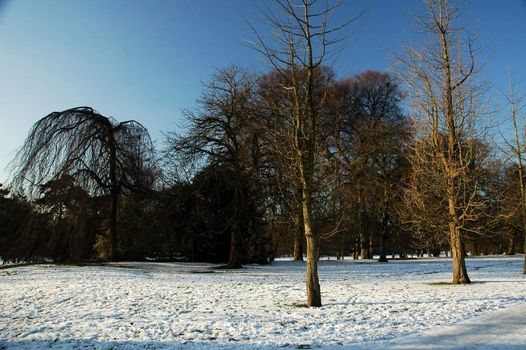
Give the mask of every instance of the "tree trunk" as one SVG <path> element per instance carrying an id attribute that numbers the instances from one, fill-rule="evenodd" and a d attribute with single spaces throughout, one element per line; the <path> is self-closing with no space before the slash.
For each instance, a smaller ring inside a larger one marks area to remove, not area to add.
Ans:
<path id="1" fill-rule="evenodd" d="M 450 232 L 450 238 L 451 252 L 453 267 L 453 275 L 452 284 L 467 284 L 471 283 L 470 279 L 469 279 L 465 263 L 465 258 L 464 253 L 462 247 L 462 241 L 460 232 L 455 222 L 450 222 L 449 226 Z"/>
<path id="2" fill-rule="evenodd" d="M 366 236 L 367 222 L 367 215 L 365 211 L 361 211 L 360 216 L 360 253 L 361 259 L 364 260 L 369 258 L 369 241 Z"/>
<path id="3" fill-rule="evenodd" d="M 336 255 L 337 256 L 337 260 L 344 260 L 345 250 L 345 234 L 342 230 L 342 232 L 338 234 L 338 243 Z"/>
<path id="4" fill-rule="evenodd" d="M 387 258 L 386 249 L 386 243 L 389 233 L 389 216 L 386 210 L 384 213 L 382 221 L 382 231 L 380 237 L 380 256 L 378 262 L 388 262 Z"/>
<path id="5" fill-rule="evenodd" d="M 369 249 L 368 240 L 366 236 L 367 225 L 368 223 L 367 213 L 365 208 L 365 204 L 364 191 L 363 186 L 359 185 L 358 188 L 359 194 L 358 192 L 359 209 L 360 207 L 359 218 L 359 233 L 360 255 L 362 260 L 368 259 L 369 255 Z"/>
<path id="6" fill-rule="evenodd" d="M 354 243 L 353 254 L 353 260 L 358 260 L 359 256 L 359 240 L 360 239 L 356 238 Z"/>
<path id="7" fill-rule="evenodd" d="M 473 255 L 476 256 L 480 255 L 479 243 L 478 242 L 474 242 L 473 245 L 472 252 L 473 250 Z"/>
<path id="8" fill-rule="evenodd" d="M 449 224 L 450 245 L 453 267 L 453 273 L 452 284 L 468 284 L 472 282 L 469 279 L 465 263 L 465 251 L 459 225 L 458 224 L 458 219 L 456 205 L 456 199 L 454 181 L 454 177 L 450 175 L 448 182 L 448 188 L 447 192 L 448 200 Z"/>
<path id="9" fill-rule="evenodd" d="M 228 261 L 227 268 L 231 269 L 240 268 L 241 266 L 240 262 L 239 261 L 238 246 L 239 236 L 239 226 L 237 222 L 237 218 L 236 217 L 236 222 L 232 225 L 231 232 L 229 259 Z"/>
<path id="10" fill-rule="evenodd" d="M 509 255 L 515 255 L 515 234 L 512 232 L 510 235 L 508 243 L 507 251 L 506 254 Z"/>
<path id="11" fill-rule="evenodd" d="M 375 233 L 371 230 L 368 243 L 368 259 L 373 259 L 374 255 L 374 250 L 373 233 Z"/>
<path id="12" fill-rule="evenodd" d="M 387 240 L 389 235 L 389 230 L 390 220 L 388 211 L 389 203 L 388 187 L 384 182 L 383 190 L 383 204 L 382 209 L 383 211 L 381 227 L 380 242 L 380 253 L 379 262 L 387 262 L 386 247 Z"/>
<path id="13" fill-rule="evenodd" d="M 110 208 L 110 221 L 109 225 L 111 246 L 111 259 L 114 261 L 119 259 L 118 244 L 117 218 L 118 214 L 118 205 L 119 189 L 117 181 L 116 166 L 116 150 L 115 141 L 114 141 L 112 132 L 110 129 L 108 137 L 108 143 L 110 154 L 109 160 L 110 162 Z"/>
<path id="14" fill-rule="evenodd" d="M 118 212 L 118 192 L 112 189 L 110 195 L 111 199 L 110 208 L 110 227 L 111 253 L 111 260 L 115 261 L 119 259 L 118 246 L 117 218 Z"/>
<path id="15" fill-rule="evenodd" d="M 303 261 L 303 252 L 304 230 L 303 216 L 300 212 L 295 215 L 294 222 L 294 246 L 293 259 L 296 261 Z"/>
<path id="16" fill-rule="evenodd" d="M 321 298 L 321 294 L 318 273 L 318 236 L 312 231 L 312 227 L 310 211 L 310 202 L 308 198 L 304 198 L 303 201 L 304 226 L 307 245 L 307 249 L 306 253 L 307 259 L 306 284 L 307 294 L 307 307 L 322 307 Z"/>
<path id="17" fill-rule="evenodd" d="M 232 269 L 240 268 L 241 266 L 239 255 L 239 248 L 241 233 L 240 231 L 241 227 L 241 215 L 242 197 L 241 190 L 239 182 L 236 183 L 234 190 L 234 214 L 233 223 L 231 227 L 230 244 L 229 258 L 227 268 Z M 242 177 L 240 168 L 236 164 L 235 173 L 237 178 L 240 179 Z"/>

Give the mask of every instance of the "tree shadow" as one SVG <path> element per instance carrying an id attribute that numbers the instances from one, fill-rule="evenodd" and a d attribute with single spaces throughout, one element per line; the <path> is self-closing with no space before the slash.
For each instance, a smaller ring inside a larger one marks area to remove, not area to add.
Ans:
<path id="1" fill-rule="evenodd" d="M 102 341 L 87 339 L 67 339 L 63 340 L 59 339 L 51 339 L 47 340 L 16 340 L 10 341 L 0 340 L 0 350 L 23 349 L 84 349 L 113 350 L 122 349 L 127 350 L 158 349 L 162 350 L 187 349 L 205 349 L 210 350 L 235 349 L 256 349 L 260 350 L 285 349 L 309 349 L 313 347 L 318 347 L 318 345 L 306 344 L 256 344 L 232 341 L 223 343 L 211 341 L 209 342 L 198 342 L 170 341 L 166 342 L 156 341 Z"/>

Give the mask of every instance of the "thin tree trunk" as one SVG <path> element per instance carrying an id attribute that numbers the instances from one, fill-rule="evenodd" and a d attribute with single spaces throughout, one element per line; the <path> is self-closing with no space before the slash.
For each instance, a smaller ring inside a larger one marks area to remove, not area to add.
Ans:
<path id="1" fill-rule="evenodd" d="M 367 214 L 365 207 L 364 190 L 362 186 L 359 186 L 359 193 L 358 197 L 360 210 L 359 215 L 359 233 L 360 255 L 362 260 L 368 259 L 369 255 L 369 249 L 368 240 L 366 236 L 367 225 L 368 221 Z"/>
<path id="2" fill-rule="evenodd" d="M 515 235 L 512 231 L 509 238 L 509 240 L 506 254 L 509 255 L 515 255 Z"/>
<path id="3" fill-rule="evenodd" d="M 456 222 L 456 213 L 454 205 L 454 200 L 450 197 L 449 204 L 450 220 L 449 224 L 451 253 L 452 257 L 453 269 L 453 273 L 452 284 L 467 284 L 471 283 L 470 279 L 469 279 L 465 263 L 465 256 L 462 242 L 462 238 L 460 230 Z"/>
<path id="4" fill-rule="evenodd" d="M 240 268 L 241 266 L 239 255 L 240 234 L 241 212 L 240 214 L 242 203 L 241 196 L 241 191 L 240 184 L 236 182 L 234 190 L 234 201 L 235 211 L 233 221 L 231 228 L 230 245 L 229 258 L 227 268 L 231 269 Z M 242 178 L 241 177 L 241 170 L 236 166 L 235 172 L 238 179 Z"/>
<path id="5" fill-rule="evenodd" d="M 318 273 L 318 239 L 316 235 L 312 230 L 312 225 L 310 213 L 310 200 L 307 198 L 303 198 L 303 208 L 304 220 L 305 234 L 307 245 L 307 249 L 306 253 L 307 259 L 306 284 L 307 294 L 307 307 L 321 307 L 321 294 Z"/>
<path id="6" fill-rule="evenodd" d="M 368 259 L 373 259 L 374 255 L 374 250 L 373 233 L 374 233 L 372 229 L 369 236 L 368 245 Z"/>
<path id="7" fill-rule="evenodd" d="M 345 234 L 343 230 L 342 232 L 338 234 L 338 239 L 337 256 L 337 260 L 344 260 L 345 250 Z"/>
<path id="8" fill-rule="evenodd" d="M 116 166 L 116 150 L 115 143 L 113 137 L 112 131 L 109 130 L 110 135 L 108 135 L 108 142 L 110 154 L 109 160 L 110 162 L 110 202 L 110 225 L 109 223 L 111 246 L 111 258 L 113 261 L 118 260 L 119 256 L 118 247 L 118 239 L 117 222 L 118 210 L 119 190 L 117 181 Z"/>
<path id="9" fill-rule="evenodd" d="M 447 183 L 447 193 L 448 201 L 450 241 L 453 265 L 453 284 L 465 284 L 470 283 L 466 268 L 462 237 L 459 226 L 457 208 L 456 186 L 458 181 L 458 171 L 460 160 L 459 139 L 457 133 L 456 116 L 453 104 L 453 87 L 448 39 L 447 37 L 450 33 L 444 28 L 440 28 L 441 47 L 444 65 L 443 63 L 445 95 L 444 108 L 448 134 L 447 137 L 447 155 L 444 155 L 444 149 L 436 149 L 442 156 Z M 435 130 L 435 137 L 439 138 L 439 131 Z"/>
<path id="10" fill-rule="evenodd" d="M 111 251 L 111 259 L 114 261 L 119 259 L 118 244 L 117 218 L 118 214 L 118 191 L 112 188 L 110 196 L 111 197 L 110 210 L 110 229 Z"/>
<path id="11" fill-rule="evenodd" d="M 236 221 L 232 226 L 231 230 L 230 243 L 230 247 L 229 258 L 227 266 L 229 269 L 233 269 L 241 267 L 241 265 L 239 261 L 238 246 L 239 236 L 239 227 L 237 218 L 234 220 Z"/>
<path id="12" fill-rule="evenodd" d="M 475 242 L 473 244 L 473 255 L 476 256 L 480 255 L 479 243 Z"/>
<path id="13" fill-rule="evenodd" d="M 386 243 L 389 233 L 389 216 L 386 210 L 385 210 L 383 215 L 382 224 L 382 231 L 380 237 L 380 256 L 378 262 L 388 262 L 387 258 L 386 249 Z"/>
<path id="14" fill-rule="evenodd" d="M 298 212 L 295 216 L 294 221 L 294 248 L 293 259 L 296 261 L 303 261 L 303 252 L 304 230 L 304 226 L 302 213 Z"/>

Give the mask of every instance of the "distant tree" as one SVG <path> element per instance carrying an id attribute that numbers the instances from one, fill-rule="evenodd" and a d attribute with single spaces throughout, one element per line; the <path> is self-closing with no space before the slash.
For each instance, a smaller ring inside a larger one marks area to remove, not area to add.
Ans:
<path id="1" fill-rule="evenodd" d="M 341 165 L 341 175 L 347 188 L 352 188 L 356 193 L 357 208 L 353 208 L 352 212 L 357 212 L 358 238 L 362 259 L 372 258 L 373 236 L 375 227 L 380 228 L 380 261 L 386 261 L 385 245 L 388 238 L 394 212 L 392 205 L 404 174 L 409 169 L 404 157 L 404 150 L 411 136 L 409 119 L 402 113 L 401 105 L 404 95 L 400 89 L 398 81 L 390 74 L 372 71 L 368 71 L 336 82 L 333 87 L 333 117 L 336 132 L 331 141 L 333 155 Z M 373 226 L 373 221 L 378 223 Z"/>
<path id="2" fill-rule="evenodd" d="M 487 235 L 473 239 L 473 250 L 474 254 L 484 253 L 489 254 L 493 253 L 497 254 L 504 253 L 510 255 L 514 255 L 517 248 L 517 240 L 523 234 L 523 224 L 522 213 L 521 194 L 519 190 L 509 190 L 511 189 L 520 189 L 518 171 L 518 166 L 513 162 L 506 163 L 500 163 L 498 169 L 494 174 L 489 184 L 488 193 L 491 197 L 488 215 L 490 221 L 488 230 L 492 233 L 491 238 Z"/>
<path id="3" fill-rule="evenodd" d="M 192 184 L 193 190 L 193 204 L 190 215 L 194 218 L 194 226 L 191 239 L 192 256 L 194 260 L 229 261 L 231 249 L 229 238 L 231 238 L 233 230 L 239 230 L 239 240 L 236 255 L 239 263 L 268 263 L 272 256 L 268 236 L 264 233 L 263 204 L 265 198 L 258 183 L 258 178 L 247 172 L 236 174 L 232 168 L 223 164 L 212 164 L 205 167 L 194 179 Z M 240 205 L 236 203 L 236 197 L 241 199 Z"/>
<path id="4" fill-rule="evenodd" d="M 12 257 L 11 251 L 18 236 L 20 229 L 24 222 L 27 222 L 29 218 L 27 216 L 31 214 L 30 207 L 25 205 L 16 198 L 12 198 L 8 197 L 9 191 L 0 184 L 0 258 L 5 262 Z"/>
<path id="5" fill-rule="evenodd" d="M 168 225 L 164 220 L 162 208 L 170 204 L 163 202 L 164 197 L 158 191 L 136 191 L 127 195 L 121 199 L 119 207 L 119 228 L 127 235 L 122 235 L 119 241 L 119 250 L 122 258 L 129 260 L 143 260 L 147 258 L 158 259 L 172 259 L 175 257 L 173 253 L 173 242 L 168 230 L 175 225 Z M 186 220 L 191 220 L 190 216 L 183 219 Z"/>
<path id="6" fill-rule="evenodd" d="M 89 107 L 79 107 L 59 112 L 54 112 L 39 120 L 32 128 L 23 146 L 17 153 L 13 163 L 13 179 L 11 185 L 15 190 L 24 191 L 33 197 L 43 184 L 60 178 L 68 174 L 92 195 L 109 195 L 110 200 L 109 221 L 109 233 L 111 245 L 111 259 L 118 259 L 118 240 L 117 221 L 119 197 L 127 188 L 131 189 L 142 184 L 143 178 L 135 175 L 146 173 L 138 170 L 149 166 L 153 160 L 153 146 L 147 130 L 139 123 L 135 121 L 118 122 L 99 114 Z"/>
<path id="7" fill-rule="evenodd" d="M 15 195 L 8 195 L 10 192 L 0 187 L 0 256 L 4 262 L 30 262 L 40 260 L 48 255 L 48 243 L 50 235 L 48 216 L 37 212 L 29 201 L 23 197 Z"/>
<path id="8" fill-rule="evenodd" d="M 267 180 L 267 185 L 269 189 L 269 197 L 280 214 L 280 220 L 288 222 L 292 235 L 294 260 L 303 260 L 304 240 L 305 242 L 302 202 L 302 187 L 299 179 L 301 175 L 296 161 L 295 140 L 295 118 L 294 95 L 282 88 L 288 84 L 287 77 L 283 76 L 278 70 L 273 70 L 261 77 L 258 91 L 257 108 L 258 119 L 262 120 L 264 132 L 262 138 L 262 142 L 264 153 L 263 177 Z M 316 145 L 315 156 L 318 160 L 316 168 L 313 173 L 313 193 L 329 182 L 324 173 L 327 167 L 325 161 L 326 149 L 325 136 L 332 126 L 324 123 L 325 115 L 322 115 L 318 127 L 318 141 Z M 314 71 L 315 77 L 312 89 L 316 100 L 324 100 L 330 86 L 334 79 L 334 72 L 329 67 L 319 67 Z M 296 71 L 298 81 L 306 78 L 305 74 Z M 318 198 L 312 198 L 315 203 Z M 321 114 L 325 114 L 324 110 Z"/>
<path id="9" fill-rule="evenodd" d="M 237 268 L 241 266 L 239 252 L 242 241 L 241 223 L 242 213 L 246 205 L 240 181 L 247 173 L 253 171 L 253 153 L 257 148 L 257 138 L 254 133 L 253 104 L 253 90 L 256 85 L 255 77 L 251 73 L 236 66 L 231 66 L 226 68 L 218 70 L 198 101 L 199 107 L 196 111 L 185 110 L 184 114 L 189 123 L 188 129 L 185 135 L 180 135 L 173 133 L 167 133 L 167 148 L 166 155 L 175 167 L 192 168 L 199 170 L 204 166 L 212 164 L 219 165 L 229 168 L 232 172 L 232 185 L 234 189 L 230 205 L 234 208 L 230 223 L 230 255 L 228 261 L 228 268 Z"/>
<path id="10" fill-rule="evenodd" d="M 47 244 L 48 257 L 52 258 L 54 262 L 69 261 L 80 261 L 91 255 L 92 251 L 91 249 L 95 240 L 96 227 L 90 227 L 90 215 L 92 211 L 90 207 L 90 199 L 88 193 L 75 183 L 74 178 L 69 175 L 64 175 L 59 178 L 49 181 L 41 186 L 41 196 L 35 202 L 36 209 L 41 213 L 47 214 L 49 222 L 50 234 Z"/>

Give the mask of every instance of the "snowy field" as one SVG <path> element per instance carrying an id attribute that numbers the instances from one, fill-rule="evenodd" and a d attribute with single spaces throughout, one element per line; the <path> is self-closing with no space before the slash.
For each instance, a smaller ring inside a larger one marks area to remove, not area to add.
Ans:
<path id="1" fill-rule="evenodd" d="M 0 270 L 0 349 L 37 349 L 48 348 L 73 349 L 234 349 L 317 348 L 367 349 L 382 348 L 416 349 L 423 348 L 449 349 L 453 348 L 526 349 L 526 276 L 522 275 L 522 254 L 515 257 L 468 258 L 468 270 L 474 283 L 467 286 L 453 286 L 442 283 L 450 280 L 451 261 L 447 259 L 422 259 L 388 263 L 320 261 L 320 275 L 324 307 L 317 309 L 304 308 L 304 264 L 290 261 L 278 261 L 268 266 L 251 266 L 235 271 L 220 270 L 209 264 L 155 263 L 118 263 L 101 266 L 65 266 L 43 265 L 24 266 Z"/>

